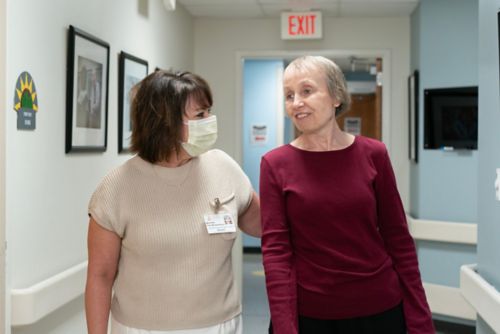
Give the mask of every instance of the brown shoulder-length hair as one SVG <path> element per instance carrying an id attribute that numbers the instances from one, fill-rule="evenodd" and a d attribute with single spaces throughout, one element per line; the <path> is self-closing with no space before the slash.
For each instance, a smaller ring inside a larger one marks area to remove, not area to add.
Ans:
<path id="1" fill-rule="evenodd" d="M 132 133 L 130 150 L 145 160 L 154 163 L 162 161 L 168 161 L 174 153 L 179 154 L 183 123 L 182 116 L 185 112 L 187 101 L 192 97 L 202 108 L 210 108 L 213 103 L 212 94 L 208 83 L 198 75 L 188 72 L 182 72 L 174 73 L 169 71 L 159 70 L 150 74 L 134 87 L 132 94 L 131 111 Z"/>

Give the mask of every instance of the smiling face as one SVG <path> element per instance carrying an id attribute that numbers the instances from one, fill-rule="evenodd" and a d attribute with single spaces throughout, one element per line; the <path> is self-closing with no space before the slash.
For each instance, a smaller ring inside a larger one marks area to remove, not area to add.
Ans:
<path id="1" fill-rule="evenodd" d="M 335 110 L 340 104 L 335 98 L 331 96 L 327 84 L 326 76 L 316 67 L 299 68 L 295 67 L 288 67 L 285 71 L 283 80 L 286 112 L 296 127 L 304 134 L 319 133 L 323 131 L 329 131 L 335 125 Z"/>

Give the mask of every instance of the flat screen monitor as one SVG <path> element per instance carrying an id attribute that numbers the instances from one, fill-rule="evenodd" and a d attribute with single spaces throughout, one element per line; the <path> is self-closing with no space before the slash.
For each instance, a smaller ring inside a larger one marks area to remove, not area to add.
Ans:
<path id="1" fill-rule="evenodd" d="M 424 149 L 442 149 L 447 150 L 464 149 L 477 150 L 478 132 L 478 89 L 476 85 L 475 87 L 463 87 L 451 88 L 429 89 L 424 90 Z"/>

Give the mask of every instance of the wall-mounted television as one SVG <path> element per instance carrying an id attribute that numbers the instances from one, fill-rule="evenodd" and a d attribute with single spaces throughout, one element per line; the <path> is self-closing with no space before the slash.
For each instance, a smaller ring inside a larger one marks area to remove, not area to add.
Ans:
<path id="1" fill-rule="evenodd" d="M 424 89 L 424 149 L 442 149 L 447 150 L 464 149 L 477 150 L 478 132 L 478 86 L 473 87 L 463 87 L 451 88 L 429 89 Z"/>

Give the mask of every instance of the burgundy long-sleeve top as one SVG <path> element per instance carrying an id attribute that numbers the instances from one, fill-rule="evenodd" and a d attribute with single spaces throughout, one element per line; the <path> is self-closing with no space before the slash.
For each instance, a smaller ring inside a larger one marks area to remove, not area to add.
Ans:
<path id="1" fill-rule="evenodd" d="M 434 334 L 434 330 L 430 312 L 422 285 L 414 243 L 409 233 L 405 216 L 387 150 L 381 142 L 357 135 L 352 145 L 342 150 L 316 152 L 302 150 L 290 145 L 285 145 L 266 154 L 261 160 L 260 191 L 263 231 L 262 248 L 271 316 L 275 334 L 294 334 L 298 332 L 297 325 L 298 315 L 322 319 L 341 319 L 372 315 L 390 309 L 402 301 L 408 334 Z"/>

